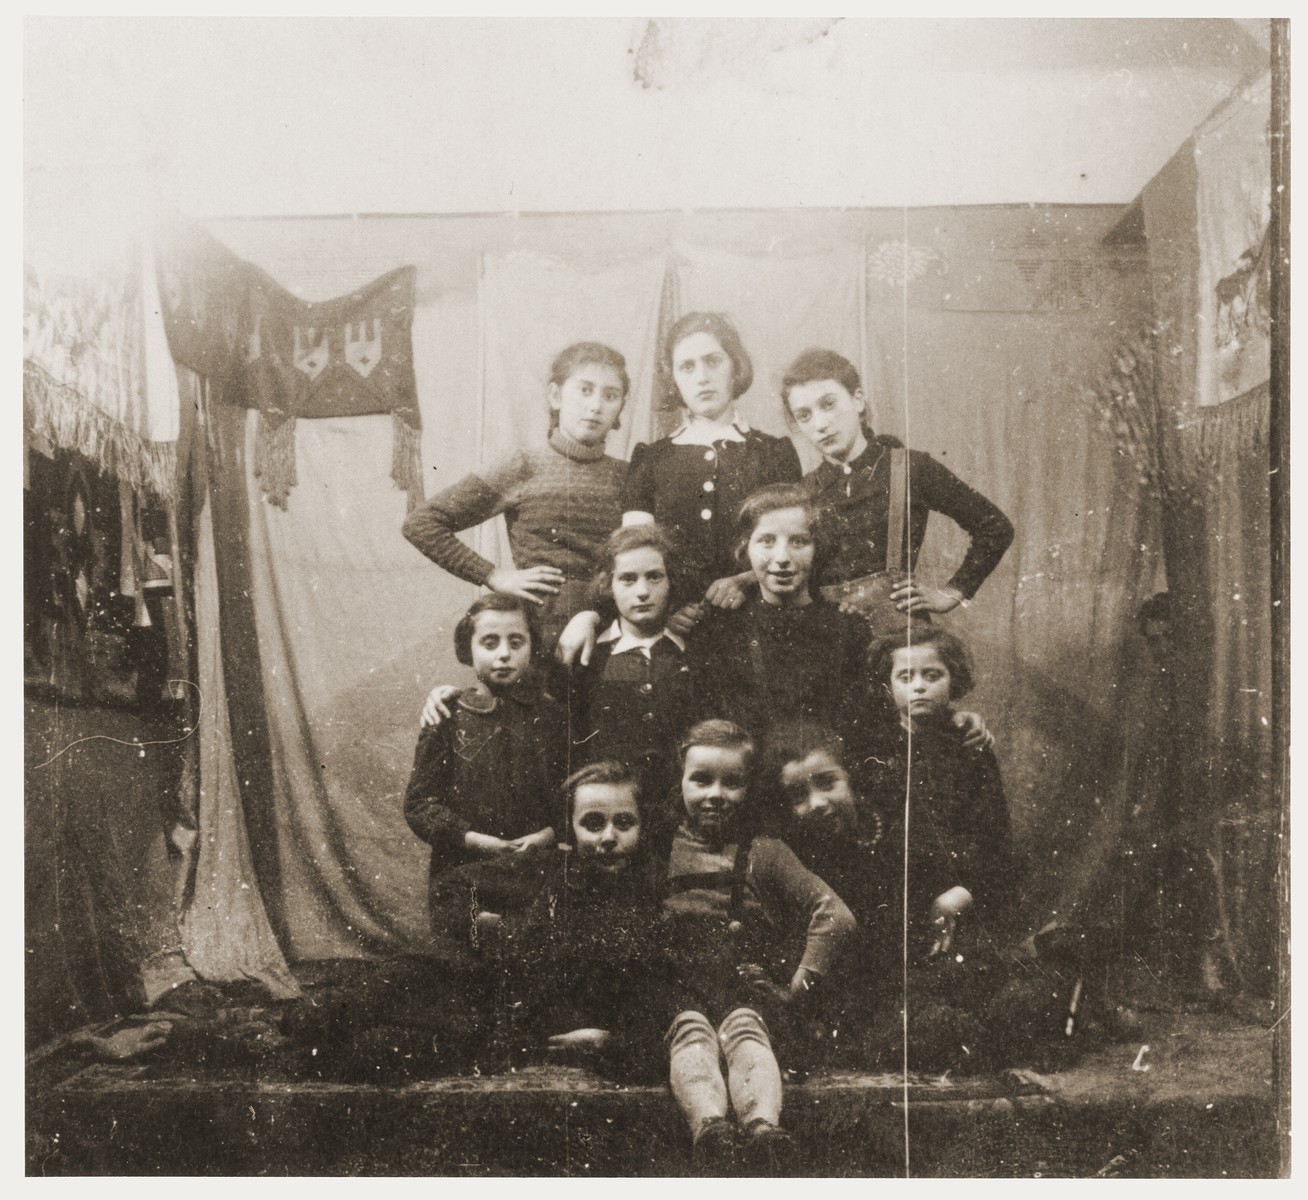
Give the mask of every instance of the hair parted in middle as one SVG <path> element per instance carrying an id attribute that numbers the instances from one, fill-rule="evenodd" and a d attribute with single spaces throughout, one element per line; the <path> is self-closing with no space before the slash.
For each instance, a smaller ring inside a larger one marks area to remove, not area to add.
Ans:
<path id="1" fill-rule="evenodd" d="M 569 775 L 561 787 L 566 800 L 567 820 L 570 828 L 574 813 L 575 799 L 578 791 L 582 786 L 590 784 L 604 784 L 630 787 L 638 812 L 644 817 L 644 799 L 640 774 L 630 764 L 614 760 L 597 760 L 586 765 Z"/>
<path id="2" fill-rule="evenodd" d="M 480 597 L 473 603 L 456 624 L 453 637 L 457 661 L 466 666 L 472 666 L 472 640 L 475 635 L 476 619 L 482 612 L 516 612 L 522 615 L 527 626 L 533 657 L 539 645 L 539 635 L 534 605 L 520 597 L 498 592 L 491 592 Z"/>
<path id="3" fill-rule="evenodd" d="M 805 488 L 799 484 L 787 483 L 769 485 L 754 492 L 743 503 L 737 515 L 735 557 L 740 566 L 749 568 L 748 545 L 755 528 L 764 514 L 797 507 L 803 511 L 814 542 L 814 559 L 810 579 L 815 579 L 826 563 L 829 550 L 828 539 L 818 508 Z"/>
<path id="4" fill-rule="evenodd" d="M 667 334 L 660 351 L 659 372 L 662 391 L 658 399 L 662 409 L 674 411 L 682 406 L 683 402 L 675 381 L 674 356 L 677 345 L 686 338 L 696 333 L 708 333 L 716 339 L 733 364 L 732 386 L 733 400 L 747 392 L 753 381 L 753 364 L 734 325 L 726 315 L 720 312 L 694 311 L 684 315 L 676 321 Z"/>
<path id="5" fill-rule="evenodd" d="M 599 607 L 612 599 L 612 578 L 616 568 L 616 561 L 619 555 L 643 548 L 654 549 L 662 558 L 670 587 L 670 608 L 680 595 L 681 588 L 680 569 L 673 536 L 666 528 L 656 523 L 647 522 L 639 525 L 620 526 L 609 534 L 599 557 L 599 566 L 588 587 L 588 598 L 593 607 Z"/>
<path id="6" fill-rule="evenodd" d="M 880 638 L 870 646 L 867 658 L 869 673 L 874 683 L 884 689 L 889 689 L 894 653 L 898 650 L 910 647 L 932 646 L 950 673 L 950 699 L 954 700 L 966 695 L 974 686 L 974 670 L 970 653 L 962 640 L 952 633 L 937 626 L 914 622 L 911 633 L 906 626 L 905 631 Z"/>

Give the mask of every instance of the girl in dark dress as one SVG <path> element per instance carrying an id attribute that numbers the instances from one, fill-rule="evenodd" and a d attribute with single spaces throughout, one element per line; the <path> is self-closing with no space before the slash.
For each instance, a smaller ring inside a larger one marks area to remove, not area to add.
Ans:
<path id="1" fill-rule="evenodd" d="M 901 959 L 907 960 L 910 1064 L 918 1069 L 979 1068 L 1000 1040 L 1007 1014 L 991 1003 L 1001 987 L 1018 883 L 1009 816 L 997 762 L 989 748 L 969 748 L 949 718 L 953 700 L 972 689 L 971 659 L 960 639 L 936 627 L 879 640 L 869 656 L 869 673 L 893 707 L 880 703 L 878 712 L 890 715 L 872 724 L 865 792 L 890 819 L 885 835 L 907 855 L 907 896 L 900 889 Z M 886 1050 L 893 1054 L 903 1035 L 894 1016 L 885 1029 Z"/>
<path id="2" fill-rule="evenodd" d="M 771 486 L 754 494 L 742 507 L 737 527 L 739 562 L 749 566 L 756 584 L 742 608 L 716 611 L 692 630 L 686 643 L 692 683 L 705 713 L 737 722 L 764 741 L 773 723 L 802 720 L 829 726 L 848 737 L 869 709 L 864 663 L 870 632 L 863 618 L 811 593 L 810 580 L 825 558 L 814 506 L 800 485 Z"/>
<path id="3" fill-rule="evenodd" d="M 745 600 L 742 585 L 749 582 L 734 559 L 736 517 L 742 503 L 755 491 L 770 484 L 800 481 L 800 461 L 791 440 L 752 429 L 736 409 L 736 401 L 753 383 L 753 366 L 734 325 L 721 313 L 691 312 L 678 319 L 663 342 L 659 364 L 663 408 L 683 411 L 683 420 L 671 434 L 652 443 L 635 446 L 623 491 L 623 524 L 658 522 L 672 536 L 686 578 L 689 602 L 673 615 L 671 629 L 682 636 L 705 615 L 707 606 L 737 607 Z M 578 615 L 560 640 L 559 655 L 566 662 L 588 659 L 599 617 Z"/>
<path id="4" fill-rule="evenodd" d="M 906 450 L 897 437 L 875 435 L 867 421 L 867 407 L 857 371 L 845 357 L 828 349 L 809 349 L 797 357 L 786 370 L 781 387 L 784 414 L 791 429 L 808 439 L 825 459 L 803 481 L 831 534 L 834 547 L 815 585 L 827 597 L 865 615 L 879 635 L 899 631 L 908 615 L 928 622 L 932 613 L 941 614 L 969 601 L 996 566 L 1013 540 L 1013 525 L 994 504 L 924 452 Z M 963 561 L 949 581 L 939 588 L 912 577 L 931 512 L 940 512 L 960 526 L 972 539 Z"/>
<path id="5" fill-rule="evenodd" d="M 442 935 L 471 949 L 485 981 L 476 994 L 494 1010 L 486 1014 L 503 1064 L 535 1056 L 585 1062 L 623 1079 L 658 1078 L 666 1058 L 661 1042 L 677 998 L 666 939 L 660 935 L 663 861 L 651 852 L 644 831 L 644 802 L 637 775 L 625 764 L 598 760 L 571 775 L 566 783 L 566 828 L 572 846 L 529 859 L 518 857 L 464 867 L 441 878 L 432 903 Z"/>
<path id="6" fill-rule="evenodd" d="M 668 535 L 656 524 L 615 529 L 606 545 L 603 566 L 595 581 L 595 596 L 602 595 L 616 607 L 617 617 L 600 635 L 590 663 L 574 670 L 569 693 L 574 761 L 609 759 L 626 762 L 640 773 L 646 794 L 662 802 L 680 777 L 678 743 L 686 728 L 694 722 L 694 704 L 684 640 L 667 628 L 670 609 L 679 591 L 680 575 Z M 661 844 L 677 823 L 669 811 L 649 814 L 645 836 Z"/>

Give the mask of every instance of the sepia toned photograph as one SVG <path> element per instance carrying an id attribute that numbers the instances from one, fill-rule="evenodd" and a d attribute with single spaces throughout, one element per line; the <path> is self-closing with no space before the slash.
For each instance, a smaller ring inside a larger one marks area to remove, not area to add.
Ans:
<path id="1" fill-rule="evenodd" d="M 273 17 L 25 17 L 23 43 L 24 1146 L 26 1176 L 822 1179 L 1278 1179 L 1290 1175 L 1289 406 L 1290 20 L 1281 18 Z"/>

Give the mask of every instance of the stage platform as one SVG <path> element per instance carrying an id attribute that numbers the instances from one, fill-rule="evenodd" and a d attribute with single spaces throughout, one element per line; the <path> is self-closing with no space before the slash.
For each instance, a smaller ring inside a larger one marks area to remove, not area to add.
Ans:
<path id="1" fill-rule="evenodd" d="M 433 1078 L 386 1085 L 336 1083 L 298 1078 L 261 1066 L 185 1066 L 164 1058 L 140 1062 L 98 1062 L 73 1034 L 47 1044 L 27 1056 L 27 1172 L 32 1175 L 682 1176 L 690 1174 L 688 1139 L 666 1086 L 620 1086 L 580 1067 L 530 1066 L 506 1075 Z M 1276 1177 L 1284 1171 L 1273 1085 L 1272 1035 L 1268 1028 L 1215 1013 L 1144 1013 L 1129 1042 L 1113 1042 L 1086 1053 L 1073 1067 L 1047 1076 L 1018 1068 L 983 1078 L 911 1078 L 826 1072 L 787 1085 L 783 1122 L 796 1138 L 790 1174 L 813 1177 Z"/>

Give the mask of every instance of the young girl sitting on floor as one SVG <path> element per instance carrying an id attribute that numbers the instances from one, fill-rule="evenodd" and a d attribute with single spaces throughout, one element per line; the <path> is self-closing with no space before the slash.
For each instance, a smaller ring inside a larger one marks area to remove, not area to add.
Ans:
<path id="1" fill-rule="evenodd" d="M 886 832 L 895 824 L 875 805 L 869 802 L 855 762 L 842 739 L 827 727 L 795 721 L 773 729 L 764 762 L 763 786 L 771 792 L 772 830 L 792 848 L 802 863 L 831 887 L 846 902 L 858 922 L 859 933 L 830 986 L 823 990 L 821 1019 L 827 1031 L 822 1041 L 826 1054 L 852 1066 L 869 1067 L 867 1041 L 877 1011 L 894 999 L 901 913 L 898 900 L 903 863 L 898 844 Z"/>
<path id="2" fill-rule="evenodd" d="M 906 450 L 896 437 L 873 434 L 857 370 L 847 359 L 832 350 L 814 348 L 801 353 L 787 368 L 781 384 L 783 412 L 790 428 L 808 439 L 825 459 L 802 481 L 831 531 L 833 550 L 816 583 L 825 595 L 864 614 L 879 635 L 898 631 L 909 614 L 929 621 L 929 613 L 944 613 L 969 600 L 997 565 L 1013 539 L 1013 525 L 994 504 L 925 452 Z M 949 516 L 972 540 L 962 563 L 944 587 L 932 587 L 911 578 L 932 511 Z"/>
<path id="3" fill-rule="evenodd" d="M 430 875 L 433 884 L 442 872 L 474 858 L 528 852 L 553 845 L 555 838 L 554 796 L 566 772 L 567 718 L 563 705 L 544 695 L 526 673 L 536 642 L 533 606 L 521 597 L 492 593 L 475 601 L 456 626 L 454 640 L 457 659 L 475 671 L 478 686 L 460 693 L 448 721 L 421 731 L 404 803 L 405 816 L 414 832 L 432 847 Z"/>
<path id="4" fill-rule="evenodd" d="M 834 965 L 856 930 L 848 908 L 822 880 L 803 867 L 784 842 L 756 834 L 750 783 L 755 751 L 754 741 L 740 726 L 710 719 L 693 726 L 683 741 L 682 797 L 685 817 L 672 842 L 664 908 L 682 960 L 685 995 L 669 1032 L 671 1088 L 693 1134 L 695 1160 L 702 1173 L 733 1173 L 738 1149 L 754 1173 L 774 1174 L 789 1138 L 779 1127 L 782 1098 L 781 1078 L 767 1019 L 807 999 L 809 992 Z M 728 1102 L 738 1125 L 728 1120 Z"/>
<path id="5" fill-rule="evenodd" d="M 433 892 L 433 911 L 443 933 L 476 947 L 483 973 L 499 993 L 494 1015 L 496 1052 L 490 1060 L 511 1063 L 536 1053 L 593 1063 L 622 1078 L 649 1077 L 662 1061 L 661 1039 L 673 1000 L 669 964 L 659 935 L 663 861 L 651 854 L 645 833 L 644 800 L 638 777 L 625 763 L 596 760 L 566 780 L 566 824 L 572 846 L 526 860 L 517 857 L 466 866 L 443 877 Z M 491 988 L 483 986 L 476 995 L 489 996 Z"/>
<path id="6" fill-rule="evenodd" d="M 973 688 L 973 671 L 969 653 L 958 638 L 937 626 L 878 641 L 869 655 L 869 673 L 894 706 L 872 731 L 867 793 L 892 818 L 887 833 L 907 854 L 906 922 L 911 1052 L 922 1070 L 982 1065 L 1004 1014 L 982 1015 L 998 986 L 1016 880 L 1009 816 L 999 770 L 992 750 L 966 747 L 949 717 L 953 701 Z"/>

